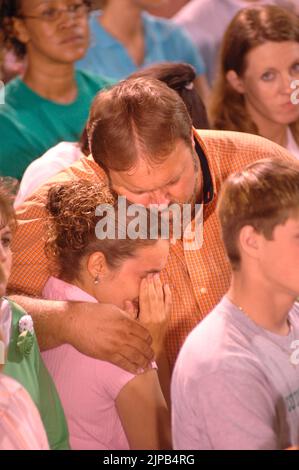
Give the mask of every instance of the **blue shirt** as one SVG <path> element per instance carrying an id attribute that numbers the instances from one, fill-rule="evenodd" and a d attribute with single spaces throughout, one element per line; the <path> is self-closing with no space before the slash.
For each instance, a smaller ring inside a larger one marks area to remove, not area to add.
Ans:
<path id="1" fill-rule="evenodd" d="M 182 29 L 169 20 L 157 18 L 143 11 L 142 16 L 145 34 L 145 58 L 142 67 L 152 64 L 166 61 L 173 62 L 185 62 L 194 66 L 198 75 L 205 73 L 205 67 L 202 59 L 192 42 Z M 107 32 L 99 23 L 98 18 L 101 12 L 97 11 L 90 15 L 91 44 L 84 58 L 77 62 L 77 68 L 85 70 L 112 78 L 118 80 L 125 78 L 138 69 L 123 44 Z"/>

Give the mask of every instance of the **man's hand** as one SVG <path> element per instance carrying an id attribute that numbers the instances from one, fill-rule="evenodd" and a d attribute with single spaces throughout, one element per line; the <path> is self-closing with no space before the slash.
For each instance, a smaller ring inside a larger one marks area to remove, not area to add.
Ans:
<path id="1" fill-rule="evenodd" d="M 148 367 L 154 356 L 153 351 L 150 346 L 152 341 L 150 334 L 145 327 L 114 305 L 89 303 L 75 303 L 74 301 L 72 310 L 65 319 L 64 328 L 66 332 L 66 339 L 68 343 L 84 354 L 98 359 L 110 362 L 132 373 L 137 373 Z"/>
<path id="2" fill-rule="evenodd" d="M 152 341 L 150 334 L 139 322 L 130 318 L 129 314 L 112 305 L 96 303 L 74 302 L 56 301 L 31 298 L 24 296 L 12 296 L 13 300 L 24 308 L 33 318 L 35 330 L 41 350 L 48 350 L 66 343 L 71 345 L 82 353 L 100 360 L 108 361 L 132 373 L 136 373 L 148 367 L 153 358 L 154 354 L 150 346 Z"/>

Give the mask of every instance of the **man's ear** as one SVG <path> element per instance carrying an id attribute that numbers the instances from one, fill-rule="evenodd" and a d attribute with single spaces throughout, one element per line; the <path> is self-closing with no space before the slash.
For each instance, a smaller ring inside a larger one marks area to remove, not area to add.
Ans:
<path id="1" fill-rule="evenodd" d="M 231 87 L 240 94 L 244 94 L 245 92 L 244 84 L 242 79 L 239 76 L 234 70 L 229 70 L 226 75 L 226 78 Z"/>
<path id="2" fill-rule="evenodd" d="M 191 141 L 193 150 L 195 150 L 195 139 L 193 131 L 194 127 L 192 124 L 191 135 Z"/>
<path id="3" fill-rule="evenodd" d="M 104 254 L 101 252 L 93 252 L 89 257 L 87 261 L 87 269 L 90 275 L 93 279 L 100 278 L 104 276 L 108 270 L 108 268 L 106 260 Z"/>
<path id="4" fill-rule="evenodd" d="M 241 228 L 239 235 L 239 246 L 242 256 L 242 253 L 246 255 L 251 258 L 257 259 L 259 255 L 259 251 L 261 243 L 261 234 L 257 233 L 253 226 L 248 225 Z"/>
<path id="5" fill-rule="evenodd" d="M 13 18 L 13 35 L 22 43 L 26 45 L 29 42 L 30 38 L 28 30 L 23 19 L 21 18 Z"/>

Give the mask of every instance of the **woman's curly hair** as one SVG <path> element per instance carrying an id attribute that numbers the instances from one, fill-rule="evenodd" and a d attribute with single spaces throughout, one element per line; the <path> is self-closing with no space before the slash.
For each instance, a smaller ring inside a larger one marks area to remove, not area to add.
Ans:
<path id="1" fill-rule="evenodd" d="M 48 227 L 47 232 L 47 238 L 45 248 L 46 254 L 50 261 L 50 268 L 53 274 L 66 281 L 71 282 L 79 277 L 82 266 L 82 261 L 88 256 L 95 252 L 99 251 L 104 254 L 107 264 L 112 268 L 117 268 L 123 260 L 133 256 L 138 248 L 156 243 L 156 239 L 151 240 L 149 235 L 146 239 L 139 238 L 132 240 L 128 238 L 118 238 L 118 220 L 117 197 L 105 183 L 95 183 L 82 180 L 78 181 L 72 181 L 50 188 L 46 208 L 48 215 L 46 222 Z M 97 208 L 101 205 L 108 205 L 113 207 L 115 216 L 115 230 L 114 237 L 102 239 L 97 238 L 96 231 L 97 224 L 103 219 L 103 215 L 97 215 Z M 134 218 L 127 216 L 126 225 Z"/>

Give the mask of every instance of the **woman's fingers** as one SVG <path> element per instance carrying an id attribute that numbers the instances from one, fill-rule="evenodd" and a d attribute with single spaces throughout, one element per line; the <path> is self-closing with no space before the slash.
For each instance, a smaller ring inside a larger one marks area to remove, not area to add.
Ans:
<path id="1" fill-rule="evenodd" d="M 166 316 L 169 317 L 171 312 L 172 302 L 172 297 L 170 287 L 168 284 L 165 284 L 163 288 L 164 292 L 164 301 Z"/>
<path id="2" fill-rule="evenodd" d="M 150 306 L 150 318 L 153 319 L 157 319 L 159 318 L 161 313 L 159 304 L 158 299 L 157 288 L 155 278 L 155 276 L 152 276 L 147 279 L 148 285 L 149 302 Z"/>
<path id="3" fill-rule="evenodd" d="M 139 315 L 139 320 L 144 321 L 148 320 L 150 307 L 148 289 L 148 283 L 146 278 L 143 278 L 141 282 L 139 296 L 139 308 L 140 312 Z"/>
<path id="4" fill-rule="evenodd" d="M 164 301 L 164 296 L 162 282 L 161 282 L 159 274 L 155 274 L 154 279 L 154 283 L 157 296 L 158 300 L 160 303 L 161 305 Z"/>

